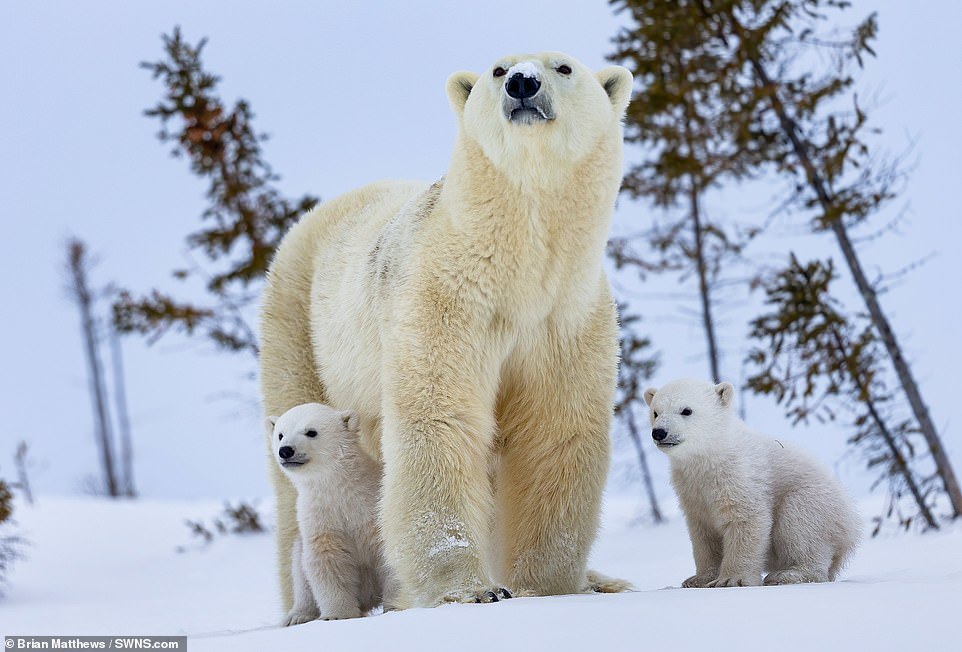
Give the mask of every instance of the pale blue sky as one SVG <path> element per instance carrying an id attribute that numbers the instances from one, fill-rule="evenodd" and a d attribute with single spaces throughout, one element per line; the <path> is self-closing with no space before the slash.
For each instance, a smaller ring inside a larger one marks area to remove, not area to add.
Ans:
<path id="1" fill-rule="evenodd" d="M 0 432 L 0 473 L 7 472 L 16 442 L 27 439 L 38 463 L 34 481 L 42 492 L 72 493 L 97 466 L 77 315 L 62 289 L 63 242 L 69 233 L 84 237 L 101 258 L 94 280 L 139 288 L 179 289 L 168 273 L 185 262 L 184 236 L 196 227 L 204 205 L 202 184 L 154 138 L 158 125 L 141 114 L 162 92 L 137 62 L 161 56 L 160 34 L 179 24 L 188 40 L 209 37 L 204 63 L 221 77 L 223 98 L 247 97 L 256 113 L 256 127 L 273 135 L 264 150 L 288 194 L 314 193 L 325 199 L 380 178 L 436 179 L 447 167 L 455 126 L 443 92 L 446 76 L 457 69 L 482 69 L 501 55 L 516 51 L 562 50 L 597 68 L 603 65 L 619 20 L 604 2 L 207 3 L 189 2 L 47 2 L 0 3 L 0 210 L 6 247 L 0 262 L 0 296 L 4 310 L 0 326 L 0 395 L 7 420 Z M 955 250 L 962 237 L 958 200 L 962 138 L 957 123 L 962 83 L 962 47 L 955 31 L 962 22 L 962 3 L 913 3 L 860 0 L 851 15 L 880 9 L 879 59 L 870 61 L 864 84 L 884 101 L 874 112 L 889 148 L 900 151 L 914 138 L 917 166 L 904 197 L 910 208 L 902 230 L 871 245 L 866 254 L 870 269 L 891 271 L 935 251 L 938 255 L 883 298 L 957 464 L 962 464 L 961 406 L 954 392 L 962 359 L 957 339 L 962 259 Z M 265 495 L 267 487 L 252 360 L 215 353 L 210 345 L 172 338 L 147 349 L 138 339 L 126 340 L 128 392 L 134 427 L 138 482 L 143 494 L 160 497 Z M 661 279 L 639 288 L 646 302 L 636 305 L 664 360 L 655 385 L 681 375 L 706 375 L 703 339 L 694 319 L 678 324 L 683 305 L 651 295 L 677 289 L 674 281 Z M 789 432 L 777 409 L 753 399 L 750 412 L 759 427 L 808 442 L 830 463 L 840 459 L 846 434 L 843 429 Z M 744 348 L 744 317 L 736 307 L 727 311 L 724 336 L 732 375 Z M 619 230 L 631 220 L 647 219 L 647 209 L 623 200 L 619 208 Z M 759 207 L 757 193 L 711 209 L 729 214 Z M 800 245 L 814 255 L 836 254 L 831 239 L 815 239 Z M 854 485 L 865 482 L 854 461 L 837 467 Z M 797 244 L 784 234 L 771 247 L 785 250 Z M 663 460 L 652 450 L 657 472 L 663 474 Z"/>

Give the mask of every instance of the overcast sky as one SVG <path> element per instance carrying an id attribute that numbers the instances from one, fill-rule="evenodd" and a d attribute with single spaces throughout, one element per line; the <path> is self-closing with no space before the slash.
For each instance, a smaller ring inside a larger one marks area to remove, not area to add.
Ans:
<path id="1" fill-rule="evenodd" d="M 379 178 L 437 179 L 447 168 L 455 127 L 444 93 L 444 81 L 456 69 L 482 70 L 500 56 L 518 51 L 562 50 L 595 68 L 601 67 L 620 22 L 604 2 L 316 2 L 252 3 L 0 2 L 0 207 L 4 248 L 0 261 L 0 400 L 8 418 L 0 433 L 0 474 L 8 475 L 16 442 L 27 440 L 35 462 L 35 482 L 41 492 L 76 493 L 97 463 L 78 316 L 63 290 L 64 240 L 71 234 L 85 238 L 99 257 L 94 282 L 180 291 L 169 270 L 186 265 L 185 235 L 198 227 L 205 186 L 154 137 L 159 126 L 142 114 L 163 91 L 137 63 L 161 57 L 160 35 L 179 23 L 188 41 L 208 36 L 205 65 L 224 78 L 219 89 L 226 101 L 248 98 L 256 114 L 256 129 L 272 134 L 264 152 L 290 195 L 313 193 L 326 199 Z M 896 152 L 913 142 L 916 167 L 903 199 L 910 209 L 900 231 L 872 244 L 865 252 L 871 273 L 894 270 L 934 252 L 936 257 L 882 297 L 957 466 L 962 463 L 962 404 L 954 394 L 962 358 L 959 347 L 961 258 L 959 128 L 962 2 L 903 3 L 862 0 L 849 15 L 880 10 L 879 58 L 869 62 L 862 89 L 882 101 L 872 115 L 886 131 L 885 145 Z M 137 482 L 144 495 L 163 498 L 256 496 L 268 493 L 253 360 L 216 353 L 210 345 L 170 337 L 149 348 L 134 337 L 125 341 L 127 387 L 135 437 Z M 632 291 L 663 362 L 654 385 L 685 375 L 706 376 L 703 336 L 695 321 L 682 316 L 695 305 L 659 297 L 680 290 L 674 281 L 653 281 Z M 767 400 L 750 400 L 749 414 L 755 425 L 813 448 L 855 487 L 868 480 L 855 461 L 838 463 L 844 450 L 845 429 L 791 430 Z M 725 310 L 726 373 L 736 382 L 744 349 L 745 317 L 735 305 Z M 646 208 L 622 199 L 616 230 L 635 229 L 651 217 Z M 708 208 L 728 215 L 760 208 L 759 194 Z M 826 238 L 801 244 L 813 255 L 836 255 L 834 243 Z M 794 247 L 793 236 L 782 231 L 772 246 L 781 251 Z M 665 461 L 648 447 L 660 477 Z"/>

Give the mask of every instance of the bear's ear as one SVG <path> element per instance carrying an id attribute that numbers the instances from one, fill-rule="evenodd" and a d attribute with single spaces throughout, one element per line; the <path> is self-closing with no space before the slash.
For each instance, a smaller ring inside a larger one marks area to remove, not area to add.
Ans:
<path id="1" fill-rule="evenodd" d="M 611 66 L 600 70 L 597 74 L 598 79 L 608 96 L 613 106 L 619 114 L 624 112 L 627 106 L 632 90 L 633 77 L 631 73 L 628 69 L 621 66 Z"/>
<path id="2" fill-rule="evenodd" d="M 275 425 L 278 419 L 278 416 L 267 416 L 265 419 L 265 426 L 268 431 L 272 433 Z"/>
<path id="3" fill-rule="evenodd" d="M 719 397 L 721 404 L 725 407 L 729 406 L 733 403 L 735 389 L 732 384 L 728 382 L 718 383 L 714 388 L 716 393 Z"/>
<path id="4" fill-rule="evenodd" d="M 471 72 L 456 72 L 449 77 L 446 84 L 446 90 L 449 101 L 453 111 L 460 117 L 463 113 L 463 109 L 473 87 L 478 79 L 478 75 Z"/>
<path id="5" fill-rule="evenodd" d="M 359 414 L 352 410 L 341 411 L 340 416 L 346 430 L 353 433 L 359 431 Z"/>
<path id="6" fill-rule="evenodd" d="M 657 389 L 653 387 L 648 387 L 644 392 L 643 396 L 646 404 L 650 406 L 652 402 L 653 398 L 657 391 Z"/>

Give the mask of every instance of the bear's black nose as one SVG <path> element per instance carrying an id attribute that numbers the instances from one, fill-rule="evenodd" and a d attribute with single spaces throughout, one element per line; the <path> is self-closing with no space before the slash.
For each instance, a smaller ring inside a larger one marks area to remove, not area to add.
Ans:
<path id="1" fill-rule="evenodd" d="M 517 72 L 511 76 L 506 85 L 506 91 L 509 96 L 515 99 L 524 99 L 532 97 L 539 91 L 541 84 L 539 80 L 533 77 L 526 77 L 523 73 Z"/>
<path id="2" fill-rule="evenodd" d="M 288 459 L 292 457 L 295 453 L 294 448 L 290 446 L 285 445 L 280 448 L 278 452 L 279 456 L 283 459 Z"/>
<path id="3" fill-rule="evenodd" d="M 652 430 L 652 438 L 656 441 L 663 441 L 668 435 L 667 431 L 661 428 Z"/>

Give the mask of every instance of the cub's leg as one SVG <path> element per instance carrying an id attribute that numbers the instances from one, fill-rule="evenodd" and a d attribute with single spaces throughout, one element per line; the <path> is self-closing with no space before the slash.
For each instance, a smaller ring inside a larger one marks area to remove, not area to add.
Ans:
<path id="1" fill-rule="evenodd" d="M 360 604 L 360 572 L 355 558 L 356 552 L 343 535 L 331 532 L 319 532 L 309 537 L 306 541 L 307 548 L 303 556 L 305 573 L 323 620 L 355 618 L 362 615 Z"/>
<path id="2" fill-rule="evenodd" d="M 825 502 L 799 492 L 785 498 L 779 510 L 778 517 L 772 528 L 772 570 L 765 578 L 764 584 L 769 585 L 821 582 L 829 581 L 829 569 L 832 563 L 833 551 L 828 539 L 828 525 L 824 523 L 825 515 L 817 511 Z"/>
<path id="3" fill-rule="evenodd" d="M 757 586 L 761 584 L 761 574 L 764 568 L 770 544 L 771 526 L 771 514 L 756 513 L 736 513 L 725 526 L 723 537 L 723 555 L 717 579 L 707 584 L 708 587 Z"/>
<path id="4" fill-rule="evenodd" d="M 319 615 L 318 608 L 303 569 L 303 547 L 299 537 L 294 542 L 291 555 L 292 567 L 291 571 L 293 595 L 293 605 L 287 616 L 284 624 L 287 626 L 299 624 L 317 619 Z"/>
<path id="5" fill-rule="evenodd" d="M 685 515 L 692 547 L 697 573 L 682 582 L 682 588 L 699 588 L 706 587 L 712 582 L 718 579 L 723 555 L 723 546 L 722 539 L 708 526 L 700 519 L 686 511 Z"/>

